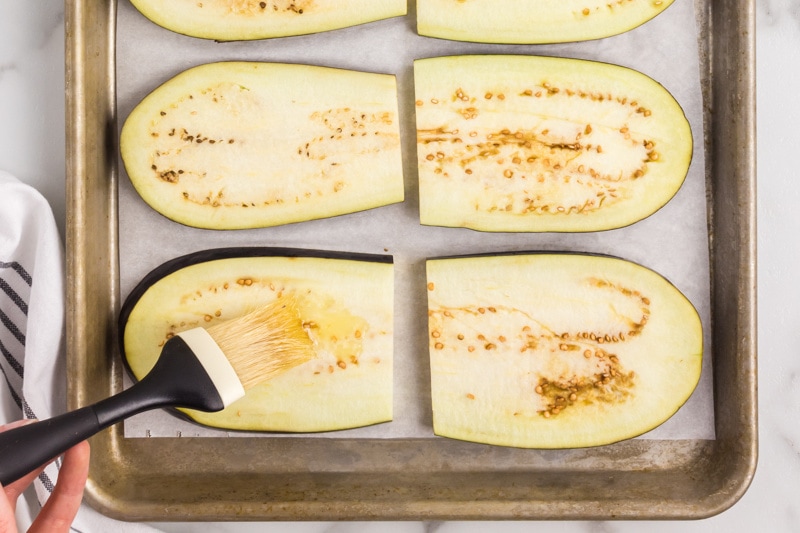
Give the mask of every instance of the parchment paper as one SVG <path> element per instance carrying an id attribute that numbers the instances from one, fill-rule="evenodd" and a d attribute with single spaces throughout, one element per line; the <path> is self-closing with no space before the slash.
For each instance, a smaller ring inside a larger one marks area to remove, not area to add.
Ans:
<path id="1" fill-rule="evenodd" d="M 691 0 L 679 0 L 650 22 L 622 35 L 595 41 L 557 45 L 488 45 L 423 38 L 416 34 L 414 1 L 410 2 L 408 16 L 315 35 L 250 42 L 219 43 L 178 35 L 147 21 L 127 0 L 119 1 L 116 51 L 119 128 L 135 104 L 160 84 L 189 67 L 214 61 L 239 60 L 304 63 L 397 75 L 406 196 L 404 203 L 334 218 L 256 230 L 216 231 L 188 228 L 164 218 L 146 205 L 130 184 L 120 160 L 119 214 L 121 294 L 123 298 L 150 270 L 171 258 L 198 250 L 226 246 L 286 246 L 311 249 L 393 254 L 395 267 L 394 420 L 389 423 L 339 432 L 318 434 L 314 437 L 433 438 L 427 346 L 425 263 L 427 257 L 509 251 L 578 251 L 608 254 L 631 260 L 659 272 L 681 290 L 698 309 L 704 326 L 705 357 L 701 380 L 691 399 L 670 420 L 641 438 L 676 439 L 714 439 L 711 361 L 710 282 L 704 153 L 703 110 L 695 13 Z M 412 61 L 417 58 L 475 53 L 549 55 L 598 60 L 631 67 L 653 77 L 675 96 L 692 124 L 694 155 L 686 182 L 671 202 L 649 218 L 623 229 L 585 234 L 541 234 L 479 233 L 471 230 L 420 226 L 418 212 Z M 126 437 L 254 435 L 209 429 L 180 419 L 165 410 L 137 415 L 125 422 Z"/>

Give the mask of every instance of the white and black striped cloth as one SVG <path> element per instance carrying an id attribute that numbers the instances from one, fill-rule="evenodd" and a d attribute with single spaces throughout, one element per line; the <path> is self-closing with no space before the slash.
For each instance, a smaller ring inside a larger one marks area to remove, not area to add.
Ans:
<path id="1" fill-rule="evenodd" d="M 19 412 L 18 418 L 34 419 L 38 418 L 35 411 L 26 400 L 23 388 L 24 380 L 24 370 L 28 307 L 32 283 L 32 277 L 23 265 L 16 261 L 3 261 L 0 256 L 0 355 L 0 370 L 7 385 L 7 389 Z M 52 492 L 54 485 L 51 475 L 53 469 L 61 465 L 57 462 L 55 467 L 50 467 L 39 475 L 37 483 L 37 493 L 44 491 L 45 496 Z"/>
<path id="2" fill-rule="evenodd" d="M 22 393 L 22 386 L 24 374 L 23 366 L 25 341 L 25 327 L 27 323 L 28 307 L 27 301 L 29 298 L 32 279 L 30 275 L 21 264 L 15 261 L 7 262 L 0 260 L 0 325 L 0 353 L 4 357 L 0 362 L 0 367 L 13 400 L 20 412 L 25 414 L 25 418 L 35 418 L 35 415 L 24 400 Z"/>
<path id="3" fill-rule="evenodd" d="M 60 240 L 49 204 L 38 192 L 7 174 L 0 172 L 0 387 L 3 391 L 2 422 L 24 418 L 45 418 L 62 411 L 64 403 L 64 377 L 63 344 L 64 312 L 63 253 Z M 39 501 L 43 503 L 52 491 L 57 478 L 59 462 L 46 469 L 34 483 Z"/>
<path id="4" fill-rule="evenodd" d="M 45 419 L 61 413 L 66 409 L 66 379 L 64 345 L 65 305 L 63 248 L 49 203 L 39 192 L 0 169 L 0 425 L 22 418 Z M 84 533 L 113 531 L 117 533 L 157 531 L 142 524 L 132 524 L 111 520 L 83 504 L 71 531 Z M 34 483 L 37 498 L 41 506 L 46 501 L 57 482 L 60 461 L 56 461 L 48 466 Z"/>

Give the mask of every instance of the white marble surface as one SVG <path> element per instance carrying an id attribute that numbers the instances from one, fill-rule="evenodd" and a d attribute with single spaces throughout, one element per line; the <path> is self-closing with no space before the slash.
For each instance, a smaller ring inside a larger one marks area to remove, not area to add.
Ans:
<path id="1" fill-rule="evenodd" d="M 202 530 L 212 532 L 285 531 L 299 533 L 347 533 L 478 532 L 488 530 L 499 533 L 535 530 L 562 532 L 673 531 L 800 532 L 800 347 L 800 290 L 794 278 L 800 263 L 800 213 L 794 201 L 800 199 L 800 180 L 788 157 L 796 150 L 800 117 L 800 0 L 757 0 L 757 9 L 759 217 L 758 243 L 759 291 L 759 407 L 760 460 L 755 479 L 742 500 L 719 516 L 696 522 L 557 522 L 549 523 L 511 522 L 493 523 L 473 522 L 325 523 L 321 522 L 256 524 L 248 523 L 207 524 Z M 0 167 L 38 188 L 50 200 L 63 235 L 65 210 L 64 199 L 64 16 L 62 3 L 43 0 L 0 0 Z M 165 533 L 200 530 L 196 524 L 157 524 Z"/>

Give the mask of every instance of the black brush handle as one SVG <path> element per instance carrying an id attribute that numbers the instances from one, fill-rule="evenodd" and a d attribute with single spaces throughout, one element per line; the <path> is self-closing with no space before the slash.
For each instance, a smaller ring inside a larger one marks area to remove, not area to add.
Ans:
<path id="1" fill-rule="evenodd" d="M 89 406 L 46 420 L 19 427 L 0 433 L 0 484 L 6 486 L 53 459 L 71 447 L 96 433 L 101 429 L 93 406 Z"/>
<path id="2" fill-rule="evenodd" d="M 220 395 L 207 373 L 192 352 L 180 337 L 173 337 L 166 344 L 156 364 L 149 374 L 139 382 L 118 394 L 91 405 L 49 419 L 19 427 L 0 433 L 0 484 L 5 486 L 57 457 L 70 448 L 109 426 L 135 414 L 155 408 L 178 406 L 212 412 L 225 408 Z"/>

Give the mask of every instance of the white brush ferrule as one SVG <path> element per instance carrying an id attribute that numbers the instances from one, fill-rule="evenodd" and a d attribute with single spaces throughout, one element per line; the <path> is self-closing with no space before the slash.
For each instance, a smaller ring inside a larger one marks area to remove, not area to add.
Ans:
<path id="1" fill-rule="evenodd" d="M 201 327 L 177 333 L 186 343 L 197 358 L 214 384 L 222 400 L 225 407 L 244 396 L 245 391 L 239 378 L 226 356 L 208 332 Z"/>

